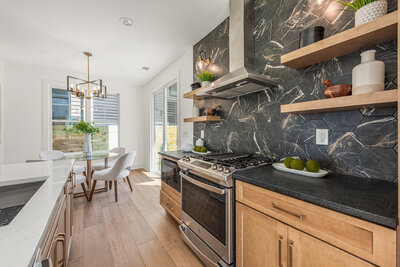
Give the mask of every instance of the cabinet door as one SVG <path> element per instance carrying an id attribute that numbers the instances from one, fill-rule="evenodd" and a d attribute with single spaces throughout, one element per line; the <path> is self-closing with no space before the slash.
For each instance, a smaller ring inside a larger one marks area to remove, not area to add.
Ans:
<path id="1" fill-rule="evenodd" d="M 263 214 L 236 201 L 236 258 L 238 267 L 249 266 L 255 267 L 260 266 L 282 267 L 286 266 L 287 248 L 287 226 L 270 217 Z"/>
<path id="2" fill-rule="evenodd" d="M 66 202 L 67 201 L 63 200 L 63 204 L 60 213 L 61 213 L 57 222 L 57 228 L 53 238 L 53 241 L 50 249 L 48 258 L 50 258 L 54 267 L 57 267 L 66 266 L 66 227 Z"/>
<path id="3" fill-rule="evenodd" d="M 356 267 L 375 266 L 367 262 L 350 254 L 322 241 L 302 232 L 291 227 L 288 227 L 288 267 Z"/>

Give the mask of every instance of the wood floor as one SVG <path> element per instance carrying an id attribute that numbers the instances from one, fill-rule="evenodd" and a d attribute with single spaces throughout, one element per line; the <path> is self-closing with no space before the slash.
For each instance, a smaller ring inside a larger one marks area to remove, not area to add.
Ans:
<path id="1" fill-rule="evenodd" d="M 121 181 L 118 185 L 118 202 L 114 202 L 114 190 L 94 195 L 92 202 L 88 203 L 84 197 L 74 199 L 74 219 L 75 227 L 70 256 L 69 267 L 82 266 L 105 266 L 109 267 L 116 266 L 204 266 L 180 238 L 177 222 L 168 215 L 159 203 L 160 179 L 143 169 L 131 171 L 130 177 L 134 192 L 129 191 L 128 184 Z"/>

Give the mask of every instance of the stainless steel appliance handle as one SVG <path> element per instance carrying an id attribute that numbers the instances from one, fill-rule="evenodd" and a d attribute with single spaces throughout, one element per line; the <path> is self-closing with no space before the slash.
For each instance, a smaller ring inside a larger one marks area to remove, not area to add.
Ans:
<path id="1" fill-rule="evenodd" d="M 184 238 L 187 245 L 202 259 L 202 261 L 207 263 L 207 266 L 214 266 L 218 267 L 219 266 L 218 264 L 214 262 L 201 252 L 191 241 L 186 235 L 182 225 L 179 225 L 179 229 L 182 234 L 181 236 Z"/>
<path id="2" fill-rule="evenodd" d="M 191 183 L 196 185 L 209 191 L 216 193 L 220 195 L 224 195 L 226 192 L 226 190 L 224 189 L 222 189 L 206 184 L 192 178 L 185 174 L 181 172 L 180 171 L 180 176 L 184 179 L 190 182 Z"/>

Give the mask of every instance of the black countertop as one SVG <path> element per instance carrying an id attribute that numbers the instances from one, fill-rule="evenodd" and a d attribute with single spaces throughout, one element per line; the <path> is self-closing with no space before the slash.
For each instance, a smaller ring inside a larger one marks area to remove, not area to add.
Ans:
<path id="1" fill-rule="evenodd" d="M 314 178 L 292 174 L 276 170 L 271 165 L 237 172 L 233 176 L 233 178 L 258 186 L 298 199 L 323 207 L 394 229 L 395 229 L 397 224 L 397 183 L 380 180 L 363 178 L 332 173 L 323 178 Z"/>
<path id="2" fill-rule="evenodd" d="M 193 153 L 189 152 L 184 152 L 181 150 L 177 150 L 179 151 L 163 151 L 158 153 L 161 155 L 162 155 L 178 160 L 182 158 L 182 156 L 187 156 L 194 155 Z"/>

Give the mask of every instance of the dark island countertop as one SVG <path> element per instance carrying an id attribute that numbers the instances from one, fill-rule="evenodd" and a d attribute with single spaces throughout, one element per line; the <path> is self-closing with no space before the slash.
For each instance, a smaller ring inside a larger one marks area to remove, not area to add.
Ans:
<path id="1" fill-rule="evenodd" d="M 182 150 L 178 150 L 176 151 L 165 151 L 159 152 L 159 154 L 165 156 L 178 160 L 182 158 L 182 156 L 189 156 L 194 154 L 190 152 L 183 152 Z"/>
<path id="2" fill-rule="evenodd" d="M 276 170 L 271 165 L 237 172 L 233 176 L 234 179 L 240 180 L 260 187 L 323 207 L 355 217 L 391 228 L 395 229 L 397 225 L 397 183 L 374 179 L 370 179 L 332 173 L 323 178 L 315 178 L 292 174 Z"/>

